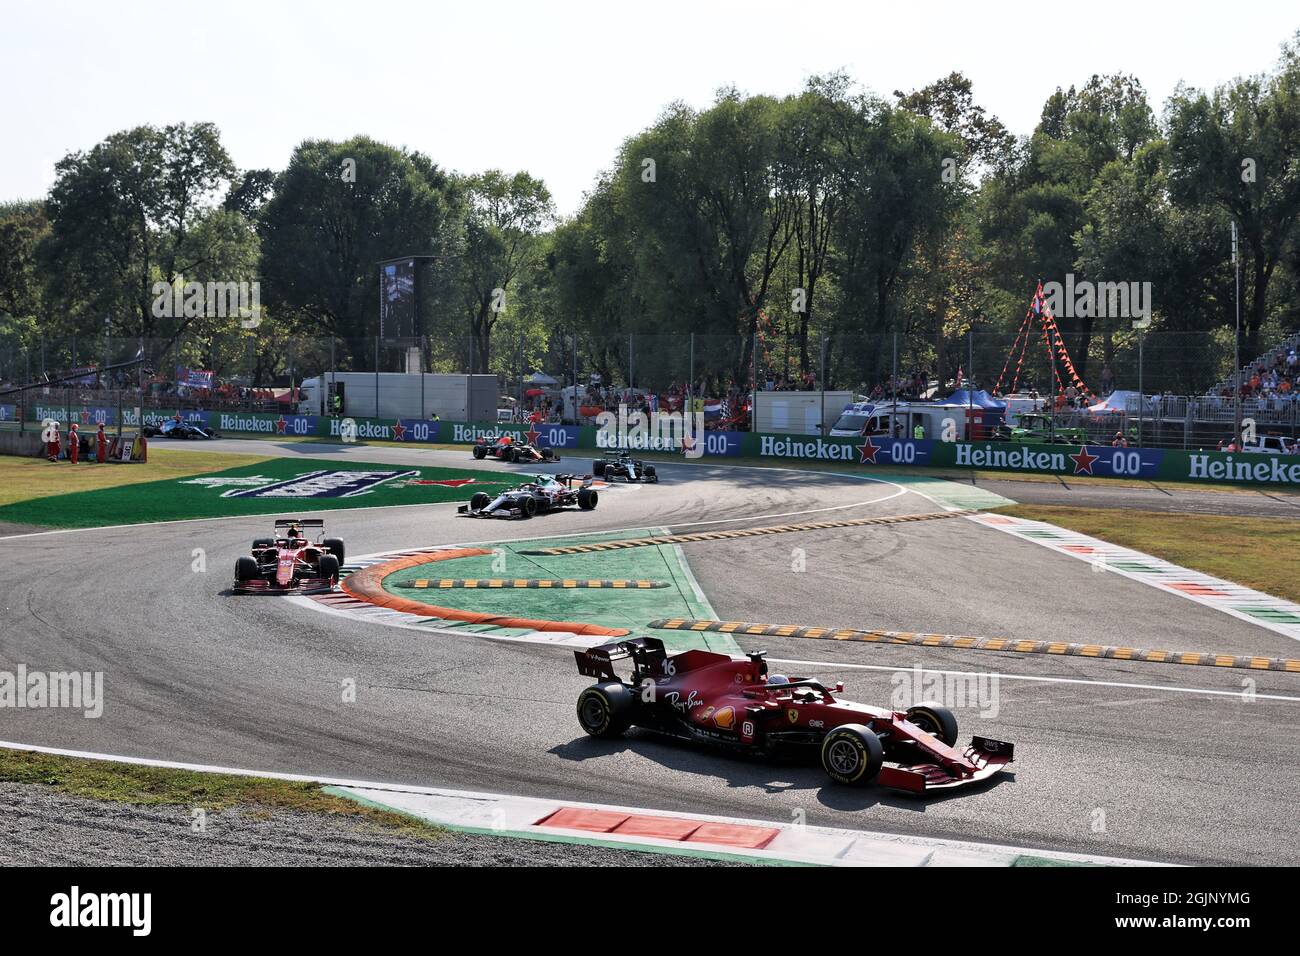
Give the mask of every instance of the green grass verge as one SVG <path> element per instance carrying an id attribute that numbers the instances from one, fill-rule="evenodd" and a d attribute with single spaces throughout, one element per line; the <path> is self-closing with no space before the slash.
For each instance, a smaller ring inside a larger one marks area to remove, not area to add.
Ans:
<path id="1" fill-rule="evenodd" d="M 1148 511 L 1024 505 L 996 509 L 1001 513 L 1032 520 L 1044 521 L 1127 547 L 1285 599 L 1300 602 L 1300 579 L 1295 575 L 1294 555 L 1300 552 L 1300 522 L 1269 518 L 1176 514 Z"/>
<path id="2" fill-rule="evenodd" d="M 489 490 L 519 481 L 518 476 L 467 468 L 437 468 L 304 458 L 266 458 L 202 474 L 187 470 L 181 477 L 89 489 L 16 501 L 0 506 L 0 521 L 51 527 L 85 527 L 213 517 L 311 512 L 375 506 L 466 502 L 471 491 L 450 486 L 413 484 L 411 480 L 436 481 L 471 478 Z M 310 497 L 223 497 L 223 493 L 249 487 L 238 484 L 204 484 L 199 481 L 262 478 L 269 483 L 320 470 L 335 472 L 367 471 L 412 472 L 412 476 L 384 483 L 363 494 L 346 498 Z M 214 463 L 224 464 L 224 459 L 210 454 L 205 456 L 209 470 Z M 53 464 L 35 462 L 53 472 L 61 471 Z M 119 469 L 150 467 L 122 465 Z"/>
<path id="3" fill-rule="evenodd" d="M 215 812 L 239 807 L 256 812 L 293 811 L 346 819 L 417 838 L 436 839 L 447 831 L 412 816 L 355 802 L 327 792 L 319 784 L 147 766 L 0 748 L 0 781 L 43 786 L 70 796 L 142 806 L 181 806 Z"/>
<path id="4" fill-rule="evenodd" d="M 215 454 L 208 452 L 150 448 L 148 462 L 139 464 L 87 464 L 85 458 L 75 466 L 67 462 L 51 463 L 43 459 L 0 456 L 0 507 L 40 498 L 146 483 L 181 479 L 211 472 L 215 463 L 228 467 L 254 465 L 267 460 L 267 456 L 239 454 Z"/>
<path id="5" fill-rule="evenodd" d="M 627 628 L 638 634 L 654 633 L 674 652 L 698 647 L 723 653 L 740 653 L 734 639 L 728 634 L 685 632 L 647 632 L 647 622 L 668 616 L 716 620 L 712 606 L 697 598 L 678 548 L 668 545 L 575 555 L 549 556 L 522 555 L 517 552 L 607 540 L 642 537 L 656 532 L 647 530 L 502 544 L 503 555 L 455 559 L 395 572 L 384 580 L 385 590 L 405 598 L 444 607 L 554 621 L 560 620 Z M 554 578 L 655 580 L 669 584 L 665 589 L 418 589 L 401 586 L 417 580 L 442 578 Z"/>

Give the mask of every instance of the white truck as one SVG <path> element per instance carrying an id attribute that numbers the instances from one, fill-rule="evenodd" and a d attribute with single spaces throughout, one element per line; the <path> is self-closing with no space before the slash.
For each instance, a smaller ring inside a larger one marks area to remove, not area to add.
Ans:
<path id="1" fill-rule="evenodd" d="M 440 419 L 465 422 L 494 422 L 498 419 L 499 387 L 496 375 L 347 372 L 328 372 L 300 383 L 304 397 L 298 407 L 299 414 L 347 417 L 366 417 L 392 419 Z"/>

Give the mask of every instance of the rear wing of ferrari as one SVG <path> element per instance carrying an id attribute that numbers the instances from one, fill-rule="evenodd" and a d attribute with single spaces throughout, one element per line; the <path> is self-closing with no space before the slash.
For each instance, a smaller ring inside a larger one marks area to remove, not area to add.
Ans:
<path id="1" fill-rule="evenodd" d="M 276 519 L 274 522 L 275 529 L 287 528 L 291 526 L 297 526 L 301 528 L 311 528 L 322 529 L 324 526 L 324 519 Z"/>
<path id="2" fill-rule="evenodd" d="M 580 675 L 601 680 L 614 681 L 619 679 L 613 668 L 613 661 L 632 658 L 637 670 L 651 669 L 661 671 L 663 662 L 667 656 L 662 640 L 651 637 L 640 637 L 601 645 L 584 650 L 575 650 L 575 657 Z M 650 669 L 652 663 L 659 665 Z"/>

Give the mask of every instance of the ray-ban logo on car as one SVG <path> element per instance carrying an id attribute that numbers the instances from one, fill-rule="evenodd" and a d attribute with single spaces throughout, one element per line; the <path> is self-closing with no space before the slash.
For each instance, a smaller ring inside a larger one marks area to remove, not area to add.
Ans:
<path id="1" fill-rule="evenodd" d="M 243 478 L 207 478 L 193 479 L 182 483 L 219 487 L 224 484 L 233 484 L 238 486 L 222 493 L 224 498 L 350 498 L 369 493 L 380 485 L 398 479 L 408 479 L 420 476 L 418 470 L 348 471 L 319 470 L 298 475 L 290 479 L 276 481 L 258 476 Z"/>

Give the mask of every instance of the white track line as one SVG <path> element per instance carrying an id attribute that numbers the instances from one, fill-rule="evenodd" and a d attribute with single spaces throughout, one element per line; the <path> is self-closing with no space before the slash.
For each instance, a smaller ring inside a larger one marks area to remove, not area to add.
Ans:
<path id="1" fill-rule="evenodd" d="M 921 672 L 947 675 L 983 677 L 993 676 L 1001 679 L 1031 682 L 1090 685 L 1095 686 L 1231 697 L 1242 699 L 1246 696 L 1244 690 L 1232 691 L 1113 681 L 1011 674 L 991 671 L 970 671 L 944 670 L 926 667 L 920 667 Z M 898 673 L 912 668 L 893 666 L 860 664 L 844 662 L 768 658 L 769 662 L 841 669 L 857 669 Z M 1255 693 L 1250 695 L 1254 699 L 1263 699 L 1295 703 L 1300 703 L 1300 696 Z"/>

